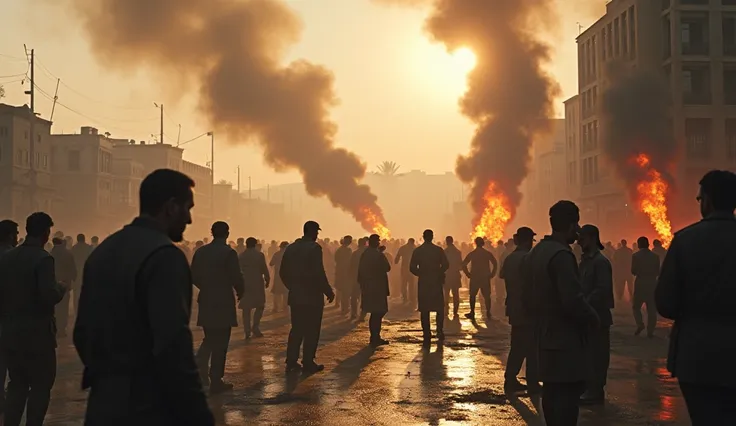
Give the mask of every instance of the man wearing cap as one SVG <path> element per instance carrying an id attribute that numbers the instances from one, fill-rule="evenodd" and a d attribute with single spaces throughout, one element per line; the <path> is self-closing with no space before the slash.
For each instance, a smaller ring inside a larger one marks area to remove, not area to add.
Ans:
<path id="1" fill-rule="evenodd" d="M 535 344 L 534 321 L 524 310 L 522 295 L 523 282 L 522 273 L 522 261 L 532 248 L 535 234 L 531 228 L 523 227 L 518 229 L 514 236 L 515 250 L 507 256 L 500 270 L 500 279 L 505 280 L 506 298 L 505 302 L 506 311 L 511 327 L 510 349 L 506 366 L 504 389 L 509 394 L 526 389 L 531 394 L 538 394 L 541 390 L 538 375 L 538 364 Z M 527 386 L 523 385 L 516 379 L 526 358 L 526 374 Z"/>
<path id="2" fill-rule="evenodd" d="M 631 274 L 635 276 L 634 287 L 634 293 L 632 306 L 634 318 L 637 325 L 635 335 L 639 335 L 645 328 L 641 312 L 642 305 L 646 304 L 647 316 L 647 323 L 646 328 L 648 337 L 653 338 L 657 320 L 657 313 L 655 299 L 654 295 L 658 277 L 660 273 L 660 259 L 658 255 L 652 252 L 649 248 L 649 238 L 641 236 L 637 241 L 639 249 L 632 257 L 631 270 Z"/>
<path id="3" fill-rule="evenodd" d="M 289 335 L 287 349 L 286 368 L 287 372 L 296 371 L 303 368 L 304 373 L 312 373 L 324 370 L 324 366 L 315 363 L 316 352 L 319 340 L 325 296 L 331 304 L 335 297 L 333 290 L 329 283 L 323 264 L 322 247 L 316 243 L 320 229 L 319 223 L 313 221 L 309 221 L 304 224 L 303 230 L 304 235 L 286 248 L 283 257 L 279 273 L 285 285 L 289 291 L 288 301 L 291 308 L 291 330 Z M 299 353 L 303 342 L 302 366 L 298 363 Z"/>
<path id="4" fill-rule="evenodd" d="M 591 329 L 597 328 L 599 320 L 595 311 L 585 299 L 580 281 L 576 259 L 570 247 L 578 238 L 580 216 L 578 207 L 572 201 L 560 201 L 550 208 L 549 214 L 552 233 L 541 240 L 524 259 L 522 269 L 524 276 L 523 298 L 525 311 L 534 316 L 539 337 L 537 341 L 539 357 L 540 379 L 544 384 L 542 394 L 542 403 L 546 424 L 560 426 L 577 425 L 579 409 L 579 399 L 585 389 L 585 382 L 588 378 L 586 341 Z"/>
<path id="5" fill-rule="evenodd" d="M 444 288 L 445 274 L 449 267 L 449 262 L 443 249 L 432 242 L 434 236 L 433 231 L 428 229 L 423 232 L 424 243 L 415 249 L 412 254 L 409 267 L 412 274 L 418 277 L 418 305 L 421 316 L 421 322 L 423 333 L 423 343 L 426 348 L 431 344 L 430 312 L 436 312 L 437 339 L 444 341 L 444 310 L 446 306 L 444 300 Z"/>
<path id="6" fill-rule="evenodd" d="M 371 314 L 369 322 L 370 336 L 370 344 L 375 347 L 384 345 L 389 343 L 380 337 L 381 322 L 388 310 L 388 298 L 390 294 L 389 289 L 388 272 L 392 269 L 380 246 L 380 235 L 373 234 L 369 237 L 368 246 L 361 256 L 359 263 L 358 280 L 361 290 L 362 311 Z"/>
<path id="7" fill-rule="evenodd" d="M 464 260 L 462 266 L 464 272 L 470 281 L 470 312 L 465 315 L 468 319 L 475 320 L 475 308 L 477 295 L 479 290 L 485 301 L 486 313 L 489 319 L 491 316 L 491 280 L 496 274 L 498 265 L 495 256 L 489 251 L 484 248 L 485 240 L 481 237 L 475 238 L 476 249 L 469 253 Z M 470 264 L 470 269 L 467 268 Z"/>
<path id="8" fill-rule="evenodd" d="M 613 285 L 613 275 L 611 263 L 601 252 L 604 248 L 600 240 L 598 227 L 592 225 L 585 225 L 581 228 L 578 242 L 583 251 L 579 268 L 583 292 L 587 301 L 591 305 L 598 315 L 600 320 L 600 327 L 596 330 L 591 331 L 588 342 L 590 357 L 589 362 L 591 374 L 586 386 L 586 391 L 581 397 L 581 404 L 600 404 L 604 402 L 605 396 L 604 388 L 607 381 L 607 373 L 610 361 L 610 327 L 613 323 L 611 312 L 614 306 Z"/>
<path id="9" fill-rule="evenodd" d="M 459 299 L 459 290 L 461 286 L 461 273 L 463 266 L 463 259 L 460 250 L 455 246 L 453 236 L 446 236 L 446 244 L 445 253 L 449 263 L 445 284 L 445 302 L 449 304 L 449 297 L 452 293 L 453 305 L 453 313 L 454 317 L 457 317 L 459 309 L 460 300 Z M 449 307 L 447 307 L 445 312 L 449 312 Z"/>

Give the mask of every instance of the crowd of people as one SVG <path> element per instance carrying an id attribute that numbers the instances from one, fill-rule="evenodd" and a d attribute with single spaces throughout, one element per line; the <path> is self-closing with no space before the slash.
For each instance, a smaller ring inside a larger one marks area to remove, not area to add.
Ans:
<path id="1" fill-rule="evenodd" d="M 597 226 L 580 224 L 579 208 L 571 201 L 560 201 L 549 209 L 551 232 L 536 242 L 536 231 L 521 226 L 508 241 L 489 242 L 483 238 L 458 243 L 450 235 L 439 245 L 432 230 L 422 232 L 422 241 L 345 236 L 338 241 L 319 238 L 320 224 L 306 221 L 301 239 L 267 243 L 253 237 L 231 240 L 228 223 L 216 221 L 211 228 L 212 238 L 190 243 L 183 240 L 193 204 L 193 180 L 178 172 L 164 169 L 149 174 L 140 186 L 140 215 L 127 226 L 103 240 L 52 234 L 53 219 L 45 213 L 32 213 L 25 222 L 26 237 L 20 241 L 16 222 L 0 221 L 0 373 L 9 375 L 8 388 L 1 401 L 6 425 L 18 426 L 25 411 L 28 425 L 42 425 L 56 373 L 56 341 L 67 334 L 70 304 L 76 316 L 72 339 L 84 367 L 82 387 L 89 390 L 86 418 L 87 425 L 214 425 L 203 389 L 217 394 L 234 388 L 223 379 L 231 330 L 238 325 L 237 307 L 242 310 L 243 339 L 262 338 L 260 323 L 270 297 L 272 313 L 288 312 L 291 318 L 285 363 L 287 372 L 317 373 L 325 368 L 316 362 L 325 299 L 351 320 L 362 321 L 369 317 L 370 346 L 390 344 L 380 333 L 391 298 L 419 311 L 425 348 L 445 340 L 444 318 L 460 316 L 460 287 L 468 287 L 470 310 L 463 316 L 475 322 L 477 295 L 485 319 L 503 315 L 492 311 L 492 306 L 503 306 L 512 331 L 504 387 L 509 395 L 522 391 L 540 396 L 547 425 L 576 425 L 579 404 L 603 404 L 610 357 L 612 310 L 617 303 L 630 300 L 638 334 L 654 337 L 658 311 L 673 322 L 668 368 L 679 381 L 694 424 L 716 424 L 719 419 L 736 419 L 736 374 L 722 370 L 731 349 L 736 349 L 731 301 L 736 292 L 733 243 L 736 239 L 736 174 L 715 170 L 702 177 L 698 199 L 703 220 L 677 233 L 668 252 L 660 241 L 638 236 L 634 251 L 625 240 L 602 244 Z M 205 336 L 195 355 L 189 320 L 196 295 L 198 324 Z M 526 385 L 517 378 L 526 359 Z M 432 333 L 430 313 L 435 312 L 435 329 Z M 648 311 L 645 325 L 641 309 Z"/>

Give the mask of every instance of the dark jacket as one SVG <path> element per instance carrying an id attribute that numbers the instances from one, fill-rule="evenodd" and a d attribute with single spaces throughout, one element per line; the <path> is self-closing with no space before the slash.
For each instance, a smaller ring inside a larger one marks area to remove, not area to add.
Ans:
<path id="1" fill-rule="evenodd" d="M 0 346 L 26 352 L 42 351 L 55 348 L 56 342 L 55 305 L 61 301 L 66 290 L 56 282 L 54 258 L 44 249 L 42 244 L 26 240 L 23 244 L 4 253 L 0 258 L 0 316 L 2 320 L 2 333 L 0 337 Z"/>
<path id="2" fill-rule="evenodd" d="M 657 255 L 647 248 L 635 252 L 632 257 L 631 272 L 635 277 L 634 288 L 634 297 L 645 298 L 653 296 L 654 291 L 660 271 L 660 259 Z"/>
<path id="3" fill-rule="evenodd" d="M 351 295 L 356 295 L 358 298 L 360 295 L 360 285 L 358 281 L 358 277 L 360 260 L 367 247 L 366 245 L 358 247 L 351 255 L 349 267 L 349 273 L 350 283 L 348 289 Z"/>
<path id="4" fill-rule="evenodd" d="M 94 250 L 86 263 L 73 341 L 84 367 L 83 388 L 90 388 L 86 419 L 89 425 L 214 425 L 214 419 L 207 405 L 194 357 L 192 335 L 189 326 L 192 298 L 192 280 L 186 257 L 152 219 L 137 218 L 132 223 L 109 237 Z"/>
<path id="5" fill-rule="evenodd" d="M 289 291 L 288 300 L 290 306 L 299 305 L 324 306 L 324 296 L 330 297 L 334 295 L 323 266 L 322 249 L 320 245 L 308 239 L 300 238 L 286 248 L 282 260 L 281 267 L 279 271 L 282 280 Z"/>
<path id="6" fill-rule="evenodd" d="M 442 248 L 430 242 L 425 242 L 413 251 L 409 267 L 411 273 L 418 277 L 418 310 L 421 312 L 442 312 L 446 307 L 444 300 L 444 291 L 443 287 L 445 279 L 445 273 L 449 267 L 449 262 Z"/>
<path id="7" fill-rule="evenodd" d="M 243 297 L 244 289 L 243 277 L 240 268 L 236 251 L 230 247 L 224 239 L 215 239 L 197 251 L 193 257 L 191 267 L 193 283 L 199 290 L 198 301 L 198 325 L 203 327 L 220 328 L 238 327 L 237 316 L 235 301 L 235 294 L 239 300 Z"/>
<path id="8" fill-rule="evenodd" d="M 264 308 L 266 300 L 265 288 L 270 282 L 270 273 L 263 253 L 254 248 L 248 248 L 238 256 L 241 271 L 243 276 L 245 292 L 240 301 L 240 307 L 244 309 L 253 308 Z"/>
<path id="9" fill-rule="evenodd" d="M 612 261 L 613 261 L 613 269 L 615 274 L 623 277 L 627 277 L 631 275 L 631 270 L 633 250 L 628 247 L 619 247 L 614 253 Z"/>
<path id="10" fill-rule="evenodd" d="M 449 288 L 461 288 L 461 272 L 463 269 L 463 259 L 460 250 L 455 245 L 451 244 L 444 250 L 449 263 L 449 267 L 446 273 L 445 286 Z"/>
<path id="11" fill-rule="evenodd" d="M 587 336 L 591 328 L 597 326 L 598 318 L 592 307 L 586 302 L 580 282 L 576 259 L 570 247 L 550 236 L 545 236 L 529 253 L 525 258 L 522 267 L 525 275 L 523 295 L 526 311 L 535 316 L 538 325 L 540 364 L 540 378 L 542 382 L 564 383 L 585 381 L 588 377 Z"/>
<path id="12" fill-rule="evenodd" d="M 522 267 L 522 263 L 529 250 L 519 247 L 513 252 L 507 256 L 501 268 L 499 278 L 505 280 L 506 296 L 505 304 L 506 308 L 506 313 L 512 326 L 530 324 L 532 321 L 526 313 L 524 308 L 522 296 L 523 282 Z"/>
<path id="13" fill-rule="evenodd" d="M 334 284 L 337 289 L 341 291 L 349 291 L 351 284 L 350 267 L 352 251 L 350 247 L 342 246 L 337 249 L 334 256 L 335 264 L 335 271 Z"/>
<path id="14" fill-rule="evenodd" d="M 271 289 L 271 293 L 279 295 L 286 294 L 287 290 L 279 274 L 279 270 L 281 265 L 285 248 L 284 249 L 280 249 L 274 253 L 269 263 L 269 266 L 273 267 L 273 284 Z"/>
<path id="15" fill-rule="evenodd" d="M 736 348 L 736 310 L 734 304 L 736 292 L 736 219 L 730 213 L 716 213 L 677 233 L 665 258 L 655 293 L 657 309 L 663 317 L 674 320 L 668 359 L 668 370 L 682 382 L 736 388 L 736 370 L 730 368 Z"/>
<path id="16" fill-rule="evenodd" d="M 389 295 L 389 290 L 388 273 L 391 269 L 390 265 L 383 253 L 376 248 L 369 247 L 363 253 L 359 262 L 358 280 L 361 290 L 361 304 L 363 312 L 374 313 L 383 313 L 388 312 L 388 304 L 387 299 Z"/>
<path id="17" fill-rule="evenodd" d="M 54 259 L 56 280 L 60 283 L 71 286 L 77 278 L 78 272 L 74 258 L 70 250 L 66 248 L 64 244 L 56 245 L 51 249 L 51 254 Z"/>
<path id="18" fill-rule="evenodd" d="M 72 247 L 71 252 L 75 262 L 77 270 L 78 276 L 76 282 L 78 286 L 81 285 L 82 279 L 83 279 L 82 275 L 85 263 L 92 251 L 93 247 L 86 243 L 77 243 Z"/>
<path id="19" fill-rule="evenodd" d="M 610 310 L 614 308 L 613 281 L 613 275 L 611 263 L 598 249 L 590 253 L 583 253 L 579 268 L 583 293 L 587 302 L 591 305 L 598 315 L 600 320 L 601 326 L 605 327 L 613 325 L 613 318 Z"/>

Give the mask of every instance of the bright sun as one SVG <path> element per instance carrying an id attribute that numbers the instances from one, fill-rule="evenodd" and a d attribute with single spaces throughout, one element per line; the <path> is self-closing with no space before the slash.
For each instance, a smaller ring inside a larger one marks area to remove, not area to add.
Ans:
<path id="1" fill-rule="evenodd" d="M 408 81 L 426 96 L 431 96 L 441 103 L 454 105 L 457 101 L 467 90 L 468 74 L 476 67 L 477 58 L 473 51 L 466 47 L 460 47 L 450 52 L 441 44 L 432 42 L 423 37 L 417 37 L 416 44 L 407 50 L 406 61 L 409 66 L 406 68 Z"/>
<path id="2" fill-rule="evenodd" d="M 456 66 L 465 73 L 472 71 L 474 67 L 475 68 L 477 61 L 475 54 L 468 48 L 463 47 L 456 50 L 451 54 L 452 59 Z"/>

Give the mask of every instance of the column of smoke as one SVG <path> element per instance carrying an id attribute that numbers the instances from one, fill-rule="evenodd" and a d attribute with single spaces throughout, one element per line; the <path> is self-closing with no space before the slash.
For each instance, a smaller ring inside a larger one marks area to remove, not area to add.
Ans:
<path id="1" fill-rule="evenodd" d="M 226 132 L 230 141 L 257 140 L 263 148 L 265 161 L 277 171 L 296 169 L 301 173 L 308 193 L 314 196 L 327 196 L 332 204 L 349 212 L 369 231 L 374 226 L 365 215 L 366 209 L 376 215 L 381 223 L 386 223 L 376 197 L 366 185 L 359 183 L 365 173 L 365 166 L 356 155 L 333 145 L 337 126 L 329 119 L 329 110 L 336 102 L 331 71 L 301 59 L 285 66 L 281 64 L 285 49 L 299 40 L 301 23 L 281 0 L 69 0 L 84 23 L 94 54 L 106 65 L 122 69 L 151 68 L 170 81 L 199 90 L 199 109 L 216 129 Z"/>
<path id="2" fill-rule="evenodd" d="M 477 125 L 468 155 L 458 158 L 456 172 L 461 180 L 472 185 L 471 202 L 478 222 L 488 204 L 486 198 L 490 185 L 495 186 L 494 192 L 511 203 L 507 207 L 512 215 L 522 199 L 518 188 L 528 172 L 529 151 L 535 137 L 550 130 L 554 96 L 558 93 L 558 86 L 542 68 L 550 59 L 550 49 L 541 39 L 543 31 L 556 25 L 553 0 L 438 0 L 432 1 L 406 0 L 374 0 L 379 3 L 393 3 L 406 5 L 429 4 L 432 10 L 426 24 L 426 31 L 436 41 L 444 44 L 449 51 L 464 47 L 472 49 L 477 59 L 477 65 L 468 77 L 468 90 L 460 101 L 461 112 Z"/>

